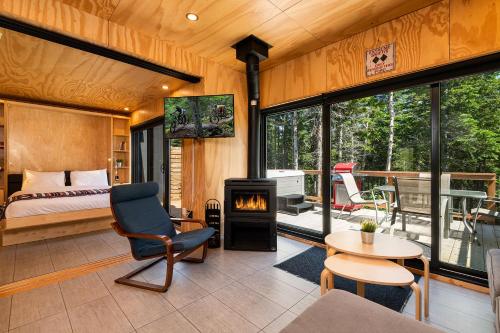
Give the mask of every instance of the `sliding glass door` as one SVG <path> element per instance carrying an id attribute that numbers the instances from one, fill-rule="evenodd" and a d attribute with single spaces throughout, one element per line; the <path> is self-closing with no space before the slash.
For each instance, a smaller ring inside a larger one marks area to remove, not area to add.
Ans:
<path id="1" fill-rule="evenodd" d="M 441 220 L 440 261 L 447 267 L 459 267 L 473 274 L 484 274 L 486 252 L 492 248 L 498 248 L 500 244 L 500 226 L 499 222 L 500 190 L 499 184 L 500 174 L 500 71 L 492 71 L 445 81 L 440 83 L 440 123 L 441 209 L 446 218 Z"/>
<path id="2" fill-rule="evenodd" d="M 163 133 L 163 122 L 156 122 L 139 128 L 132 129 L 132 180 L 134 183 L 141 182 L 156 182 L 159 186 L 158 198 L 163 205 L 167 204 L 166 191 L 166 179 L 165 170 L 166 166 L 164 161 L 165 157 L 165 143 Z"/>
<path id="3" fill-rule="evenodd" d="M 388 92 L 331 104 L 330 110 L 331 120 L 331 141 L 330 152 L 332 169 L 331 176 L 332 199 L 331 224 L 331 231 L 335 232 L 352 229 L 359 230 L 361 222 L 367 220 L 377 221 L 380 231 L 413 241 L 422 247 L 425 254 L 430 257 L 431 240 L 431 196 L 430 185 L 431 167 L 430 163 L 431 153 L 431 99 L 429 86 L 420 86 L 411 88 Z M 351 195 L 359 191 L 363 192 L 360 198 Z M 408 197 L 409 190 L 414 192 Z M 398 192 L 395 188 L 399 183 Z"/>
<path id="4" fill-rule="evenodd" d="M 316 236 L 321 239 L 323 234 L 321 186 L 322 136 L 321 105 L 316 105 L 311 107 L 295 109 L 285 112 L 280 112 L 268 115 L 265 128 L 266 144 L 265 150 L 266 154 L 266 174 L 268 178 L 273 178 L 277 180 L 278 211 L 278 223 L 279 227 L 300 235 Z"/>
<path id="5" fill-rule="evenodd" d="M 421 246 L 430 260 L 433 272 L 485 284 L 485 254 L 491 248 L 500 248 L 500 71 L 495 57 L 484 57 L 484 59 L 450 65 L 443 68 L 387 80 L 282 105 L 263 110 L 264 145 L 263 154 L 268 177 L 282 179 L 277 185 L 282 191 L 278 220 L 283 231 L 301 235 L 321 234 L 320 240 L 329 233 L 349 229 L 359 229 L 360 222 L 366 218 L 379 222 L 379 231 L 409 240 Z M 314 211 L 306 212 L 288 210 L 290 199 L 304 195 L 305 202 L 314 203 Z M 375 203 L 355 203 L 349 199 L 351 191 L 364 191 L 363 198 L 367 200 L 385 200 L 388 204 L 375 207 Z M 348 173 L 353 180 L 348 190 L 343 173 Z M 286 183 L 287 177 L 295 181 Z"/>

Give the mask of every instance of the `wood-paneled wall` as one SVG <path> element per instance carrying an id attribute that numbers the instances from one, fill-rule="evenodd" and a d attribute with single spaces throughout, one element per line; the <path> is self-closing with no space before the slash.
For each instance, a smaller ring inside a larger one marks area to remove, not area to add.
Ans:
<path id="1" fill-rule="evenodd" d="M 40 171 L 86 170 L 110 168 L 109 160 L 111 149 L 111 116 L 95 115 L 85 112 L 30 104 L 6 102 L 7 120 L 7 173 L 21 173 L 25 168 Z"/>
<path id="2" fill-rule="evenodd" d="M 175 95 L 193 95 L 235 93 L 236 137 L 224 139 L 184 140 L 183 147 L 183 206 L 194 210 L 195 217 L 203 218 L 203 204 L 209 198 L 223 199 L 223 179 L 231 177 L 241 177 L 246 175 L 246 144 L 247 140 L 246 107 L 246 86 L 244 74 L 206 59 L 169 43 L 146 35 L 124 26 L 108 21 L 104 18 L 86 13 L 56 0 L 2 0 L 0 4 L 0 13 L 52 30 L 131 54 L 168 67 L 203 77 L 201 84 L 190 85 L 175 91 Z M 163 114 L 163 100 L 155 98 L 139 110 L 133 112 L 131 121 L 133 125 Z"/>
<path id="3" fill-rule="evenodd" d="M 182 147 L 182 163 L 183 167 L 182 180 L 182 206 L 193 210 L 195 218 L 204 218 L 204 203 L 212 197 L 222 202 L 224 198 L 224 179 L 234 177 L 246 177 L 247 134 L 246 83 L 244 74 L 219 64 L 201 58 L 202 81 L 198 84 L 191 84 L 173 92 L 171 96 L 185 96 L 219 94 L 234 94 L 235 109 L 235 137 L 231 138 L 201 139 L 203 140 L 184 139 Z M 132 113 L 132 124 L 137 124 L 164 114 L 163 100 L 159 99 L 153 101 L 146 107 Z"/>
<path id="4" fill-rule="evenodd" d="M 327 46 L 321 49 L 279 65 L 263 72 L 261 78 L 262 106 L 266 107 L 321 94 L 325 92 L 338 90 L 394 76 L 405 74 L 499 51 L 500 47 L 500 3 L 496 0 L 444 0 L 427 7 Z M 365 50 L 395 41 L 396 47 L 396 70 L 367 78 L 365 72 Z"/>

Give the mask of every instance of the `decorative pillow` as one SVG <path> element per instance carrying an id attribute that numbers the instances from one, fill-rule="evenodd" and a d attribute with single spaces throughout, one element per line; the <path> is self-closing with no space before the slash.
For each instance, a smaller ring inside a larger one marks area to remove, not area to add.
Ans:
<path id="1" fill-rule="evenodd" d="M 51 187 L 65 187 L 65 175 L 64 171 L 58 172 L 41 172 L 24 169 L 23 174 L 23 178 L 22 189 L 23 191 L 32 189 L 36 188 Z"/>
<path id="2" fill-rule="evenodd" d="M 71 171 L 70 176 L 72 186 L 108 186 L 107 169 L 100 169 L 102 170 L 80 171 Z"/>

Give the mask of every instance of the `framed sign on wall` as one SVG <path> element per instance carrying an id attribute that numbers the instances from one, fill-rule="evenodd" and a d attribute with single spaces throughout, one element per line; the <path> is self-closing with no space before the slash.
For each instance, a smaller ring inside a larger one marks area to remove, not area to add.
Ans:
<path id="1" fill-rule="evenodd" d="M 394 70 L 396 65 L 395 54 L 395 42 L 371 49 L 366 51 L 366 76 L 369 77 L 378 74 Z"/>

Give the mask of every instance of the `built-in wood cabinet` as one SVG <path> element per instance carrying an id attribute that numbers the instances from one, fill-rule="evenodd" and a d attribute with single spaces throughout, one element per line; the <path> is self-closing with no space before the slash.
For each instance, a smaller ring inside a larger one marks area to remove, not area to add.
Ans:
<path id="1" fill-rule="evenodd" d="M 111 172 L 110 176 L 112 185 L 130 183 L 131 181 L 131 170 L 130 151 L 131 147 L 130 134 L 130 120 L 129 118 L 114 116 L 111 120 L 112 132 L 111 144 L 112 149 L 111 156 L 112 156 L 111 165 Z"/>

